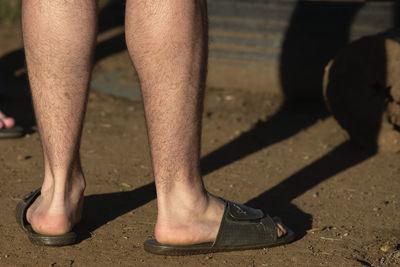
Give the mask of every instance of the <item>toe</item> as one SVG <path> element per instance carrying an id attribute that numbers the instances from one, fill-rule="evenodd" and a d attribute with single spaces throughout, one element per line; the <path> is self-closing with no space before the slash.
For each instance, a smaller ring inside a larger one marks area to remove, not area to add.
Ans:
<path id="1" fill-rule="evenodd" d="M 9 117 L 8 117 L 3 113 L 0 111 L 0 129 L 5 128 L 12 128 L 15 124 L 15 120 L 13 118 Z"/>
<path id="2" fill-rule="evenodd" d="M 287 234 L 287 229 L 284 224 L 283 224 L 281 219 L 278 217 L 274 217 L 273 219 L 276 225 L 277 229 L 277 236 L 280 237 L 281 237 Z"/>
<path id="3" fill-rule="evenodd" d="M 3 123 L 5 128 L 12 128 L 15 124 L 15 120 L 13 118 L 7 117 L 5 118 L 3 118 L 1 119 Z"/>

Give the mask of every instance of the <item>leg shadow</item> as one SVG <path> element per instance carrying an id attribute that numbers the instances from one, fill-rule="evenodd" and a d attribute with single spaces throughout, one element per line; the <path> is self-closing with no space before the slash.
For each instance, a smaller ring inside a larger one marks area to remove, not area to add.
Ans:
<path id="1" fill-rule="evenodd" d="M 362 162 L 375 154 L 373 151 L 365 151 L 357 150 L 351 142 L 348 141 L 340 145 L 324 156 L 286 179 L 277 185 L 256 197 L 248 201 L 246 205 L 261 209 L 266 213 L 279 215 L 297 234 L 297 238 L 301 238 L 306 234 L 306 230 L 312 228 L 312 216 L 304 212 L 295 205 L 289 202 L 315 186 L 333 176 Z M 150 183 L 131 191 L 93 195 L 85 197 L 84 215 L 78 231 L 81 237 L 81 241 L 90 237 L 90 233 L 109 222 L 155 199 L 156 198 L 155 183 Z"/>
<path id="2" fill-rule="evenodd" d="M 312 228 L 312 216 L 305 213 L 295 205 L 290 202 L 315 186 L 331 177 L 352 167 L 353 166 L 362 162 L 375 154 L 375 151 L 363 151 L 356 149 L 350 141 L 347 141 L 337 147 L 327 154 L 311 164 L 287 178 L 282 182 L 247 202 L 246 205 L 259 208 L 268 213 L 278 215 L 296 232 L 298 239 L 306 234 L 306 230 Z"/>
<path id="3" fill-rule="evenodd" d="M 125 192 L 119 192 L 86 196 L 84 199 L 84 204 L 83 217 L 78 229 L 77 230 L 81 239 L 81 241 L 90 237 L 90 233 L 97 229 L 108 222 L 113 220 L 120 216 L 146 204 L 156 198 L 155 183 L 150 183 L 134 190 Z"/>
<path id="4" fill-rule="evenodd" d="M 314 124 L 318 120 L 328 117 L 328 113 L 325 106 L 322 102 L 309 101 L 300 103 L 287 101 L 279 111 L 272 118 L 265 122 L 262 121 L 256 124 L 254 128 L 244 133 L 234 140 L 226 144 L 214 151 L 204 157 L 201 162 L 204 176 L 216 170 L 248 156 L 273 144 L 284 140 L 294 135 L 298 132 Z"/>
<path id="5" fill-rule="evenodd" d="M 322 100 L 322 80 L 325 67 L 330 60 L 334 58 L 339 50 L 346 46 L 349 41 L 350 31 L 350 27 L 358 11 L 363 7 L 364 3 L 344 2 L 312 1 L 303 1 L 299 0 L 290 19 L 290 24 L 286 32 L 282 47 L 282 52 L 280 58 L 280 78 L 283 92 L 288 99 L 311 99 Z"/>

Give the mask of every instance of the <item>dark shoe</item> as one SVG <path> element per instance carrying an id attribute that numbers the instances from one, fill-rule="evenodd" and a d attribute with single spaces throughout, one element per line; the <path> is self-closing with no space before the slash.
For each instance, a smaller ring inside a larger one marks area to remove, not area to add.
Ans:
<path id="1" fill-rule="evenodd" d="M 15 138 L 22 137 L 24 134 L 24 128 L 20 126 L 17 125 L 11 128 L 1 128 L 0 131 L 0 139 L 11 138 Z"/>
<path id="2" fill-rule="evenodd" d="M 34 231 L 29 223 L 26 218 L 26 213 L 28 209 L 32 204 L 35 200 L 41 193 L 41 188 L 39 188 L 24 196 L 22 200 L 18 203 L 16 207 L 15 214 L 17 222 L 26 233 L 32 243 L 40 245 L 49 246 L 61 246 L 70 245 L 76 243 L 78 239 L 78 237 L 76 233 L 72 231 L 68 233 L 61 235 L 57 235 L 53 236 L 49 235 L 42 235 L 35 232 Z"/>
<path id="3" fill-rule="evenodd" d="M 287 228 L 287 234 L 278 238 L 277 235 L 276 224 L 269 215 L 265 215 L 261 210 L 255 209 L 228 201 L 224 200 L 226 203 L 224 214 L 221 223 L 215 242 L 181 246 L 167 245 L 159 243 L 154 239 L 145 241 L 144 245 L 144 249 L 148 252 L 156 254 L 175 256 L 181 255 L 202 254 L 216 252 L 256 249 L 277 246 L 289 243 L 294 240 L 295 235 L 291 229 Z"/>

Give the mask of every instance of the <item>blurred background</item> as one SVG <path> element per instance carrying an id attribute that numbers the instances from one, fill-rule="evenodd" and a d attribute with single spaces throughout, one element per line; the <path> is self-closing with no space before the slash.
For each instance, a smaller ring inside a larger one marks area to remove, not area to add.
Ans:
<path id="1" fill-rule="evenodd" d="M 361 37 L 382 32 L 399 25 L 398 4 L 394 1 L 330 0 L 317 1 L 273 0 L 209 0 L 210 44 L 210 53 L 208 83 L 209 87 L 284 92 L 287 96 L 303 98 L 320 98 L 322 94 L 322 79 L 324 66 L 348 43 Z M 125 47 L 123 32 L 124 0 L 99 0 L 100 16 L 100 40 L 96 60 L 100 61 L 110 54 L 124 53 Z M 110 62 L 99 64 L 92 86 L 101 90 L 109 90 L 116 94 L 136 96 L 137 81 L 130 68 L 122 68 L 123 62 L 118 66 L 106 67 Z M 11 23 L 19 20 L 20 12 L 20 1 L 10 0 L 2 0 L 0 4 L 0 22 Z M 122 60 L 129 66 L 129 59 Z"/>

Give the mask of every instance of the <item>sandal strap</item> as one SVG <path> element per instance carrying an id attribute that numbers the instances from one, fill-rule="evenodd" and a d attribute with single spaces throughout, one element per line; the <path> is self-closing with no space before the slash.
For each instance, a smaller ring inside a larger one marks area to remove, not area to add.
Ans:
<path id="1" fill-rule="evenodd" d="M 26 231 L 27 231 L 26 226 L 28 224 L 26 220 L 26 212 L 31 205 L 35 200 L 41 193 L 41 188 L 39 188 L 25 195 L 22 199 L 17 205 L 15 212 L 16 219 L 18 224 Z"/>
<path id="2" fill-rule="evenodd" d="M 262 211 L 258 209 L 254 209 L 240 204 L 224 200 L 226 203 L 224 214 L 221 223 L 220 228 L 213 246 L 215 248 L 228 248 L 234 246 L 241 246 L 263 244 L 267 242 L 273 242 L 277 241 L 277 235 L 275 222 L 272 219 L 268 214 L 264 215 Z"/>

